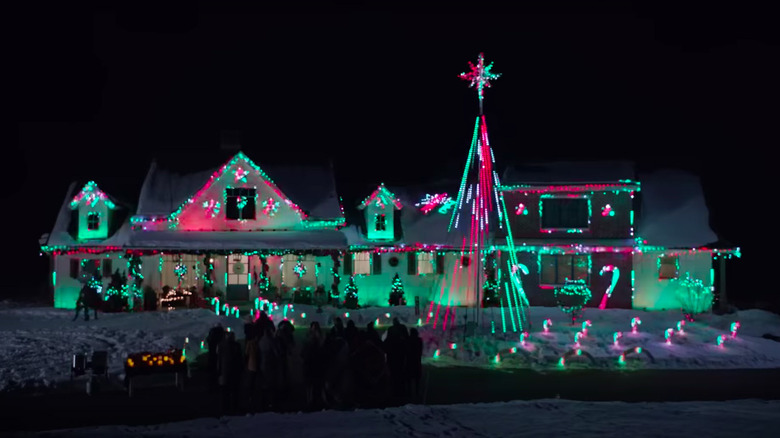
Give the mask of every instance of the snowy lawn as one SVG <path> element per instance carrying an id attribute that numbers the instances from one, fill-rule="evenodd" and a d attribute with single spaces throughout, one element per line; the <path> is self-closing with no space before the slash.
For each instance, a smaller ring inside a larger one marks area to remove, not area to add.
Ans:
<path id="1" fill-rule="evenodd" d="M 760 337 L 766 333 L 780 336 L 780 316 L 760 310 L 750 310 L 727 316 L 703 315 L 683 326 L 683 334 L 675 328 L 681 317 L 680 312 L 653 312 L 587 309 L 580 324 L 572 325 L 568 316 L 556 308 L 532 308 L 530 314 L 531 324 L 525 345 L 521 344 L 519 333 L 513 333 L 508 321 L 508 332 L 504 333 L 499 309 L 484 309 L 485 329 L 464 341 L 463 317 L 468 313 L 473 319 L 474 309 L 457 309 L 457 327 L 449 319 L 446 330 L 442 330 L 444 315 L 428 318 L 427 308 L 420 317 L 414 315 L 413 308 L 369 308 L 357 310 L 326 308 L 319 314 L 313 306 L 296 305 L 292 308 L 281 306 L 272 313 L 276 322 L 286 316 L 298 325 L 300 335 L 313 320 L 329 327 L 334 317 L 354 320 L 360 329 L 371 321 L 379 320 L 380 330 L 396 317 L 409 326 L 417 326 L 424 341 L 424 362 L 436 366 L 463 365 L 485 367 L 514 367 L 553 370 L 560 368 L 560 360 L 567 352 L 576 351 L 575 336 L 586 319 L 592 323 L 580 341 L 582 354 L 571 353 L 564 361 L 566 367 L 587 367 L 613 369 L 634 368 L 691 369 L 702 368 L 780 368 L 780 343 Z M 200 343 L 214 324 L 221 322 L 242 336 L 244 320 L 203 309 L 115 314 L 100 314 L 98 320 L 72 320 L 74 312 L 60 309 L 6 306 L 0 312 L 0 391 L 22 386 L 49 386 L 70 378 L 70 364 L 73 353 L 108 350 L 110 373 L 122 374 L 125 354 L 142 351 L 163 351 L 171 347 L 182 347 L 189 338 L 187 350 L 189 359 L 201 352 Z M 730 336 L 729 327 L 734 320 L 741 323 L 735 339 Z M 623 351 L 636 351 L 636 347 L 642 347 L 643 354 L 628 353 L 622 365 L 618 359 Z M 635 316 L 641 320 L 637 333 L 631 333 L 631 321 Z M 670 345 L 665 342 L 665 330 L 674 329 Z M 618 330 L 623 334 L 616 347 L 612 337 Z M 547 319 L 553 321 L 548 333 L 543 330 L 543 323 Z M 715 345 L 720 334 L 726 339 L 722 346 Z M 656 362 L 651 362 L 645 352 L 649 352 Z M 491 320 L 496 332 L 491 333 Z"/>
<path id="2" fill-rule="evenodd" d="M 716 402 L 642 403 L 604 402 L 583 402 L 559 400 L 435 406 L 409 405 L 397 408 L 348 412 L 330 411 L 307 414 L 278 414 L 270 413 L 241 417 L 209 418 L 150 426 L 111 426 L 43 432 L 29 436 L 52 437 L 207 437 L 255 436 L 259 433 L 279 437 L 307 437 L 362 436 L 375 438 L 390 437 L 516 437 L 586 437 L 590 436 L 670 437 L 706 436 L 711 437 L 775 437 L 780 426 L 780 401 L 763 401 L 747 400 Z"/>

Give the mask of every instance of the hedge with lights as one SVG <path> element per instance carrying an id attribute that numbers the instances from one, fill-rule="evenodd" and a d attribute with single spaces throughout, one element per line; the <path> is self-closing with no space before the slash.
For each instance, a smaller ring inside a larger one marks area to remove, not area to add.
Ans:
<path id="1" fill-rule="evenodd" d="M 124 363 L 125 372 L 127 376 L 150 374 L 180 372 L 186 372 L 187 368 L 186 357 L 182 349 L 174 349 L 167 352 L 157 352 L 159 353 L 146 352 L 132 353 L 127 356 Z"/>

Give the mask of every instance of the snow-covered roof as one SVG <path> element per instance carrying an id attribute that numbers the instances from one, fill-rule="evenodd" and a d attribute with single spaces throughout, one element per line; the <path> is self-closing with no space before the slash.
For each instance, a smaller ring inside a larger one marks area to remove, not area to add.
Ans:
<path id="1" fill-rule="evenodd" d="M 347 241 L 344 234 L 336 230 L 309 230 L 307 231 L 261 231 L 234 232 L 228 231 L 221 232 L 181 231 L 136 231 L 131 234 L 128 241 L 130 247 L 140 249 L 176 250 L 241 250 L 290 249 L 305 250 L 328 249 L 346 249 Z"/>
<path id="2" fill-rule="evenodd" d="M 57 247 L 61 246 L 74 247 L 85 246 L 83 247 L 123 246 L 127 240 L 130 230 L 130 226 L 129 221 L 125 220 L 119 229 L 106 239 L 97 241 L 92 240 L 84 242 L 80 242 L 71 235 L 68 231 L 71 225 L 72 215 L 71 203 L 73 199 L 78 193 L 78 186 L 76 180 L 69 185 L 66 193 L 65 198 L 57 216 L 54 227 L 42 244 L 51 247 Z"/>
<path id="3" fill-rule="evenodd" d="M 501 184 L 570 183 L 597 183 L 604 182 L 613 183 L 623 180 L 639 181 L 641 185 L 640 196 L 642 203 L 637 225 L 637 235 L 645 240 L 648 245 L 675 248 L 686 248 L 701 247 L 715 242 L 719 239 L 709 226 L 709 213 L 699 178 L 695 175 L 679 170 L 661 170 L 638 174 L 633 163 L 624 161 L 598 161 L 594 162 L 556 162 L 524 165 L 508 168 Z"/>
<path id="4" fill-rule="evenodd" d="M 262 169 L 288 198 L 302 209 L 312 218 L 337 218 L 342 217 L 332 169 L 312 166 L 270 166 L 262 165 Z M 151 165 L 141 190 L 136 214 L 143 216 L 167 215 L 173 212 L 206 184 L 219 167 L 203 171 L 185 174 L 178 174 L 162 168 L 156 162 Z"/>
<path id="5" fill-rule="evenodd" d="M 648 245 L 676 248 L 690 248 L 703 246 L 716 242 L 718 238 L 709 225 L 709 211 L 705 201 L 699 178 L 695 175 L 677 170 L 662 170 L 640 175 L 642 205 L 637 225 L 638 235 L 647 241 Z"/>

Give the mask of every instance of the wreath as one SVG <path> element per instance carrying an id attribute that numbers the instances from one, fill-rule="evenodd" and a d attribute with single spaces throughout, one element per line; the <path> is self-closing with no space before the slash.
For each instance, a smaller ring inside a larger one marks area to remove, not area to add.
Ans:
<path id="1" fill-rule="evenodd" d="M 580 316 L 580 313 L 585 304 L 591 299 L 592 295 L 590 290 L 585 281 L 586 280 L 579 280 L 567 281 L 567 284 L 561 288 L 555 288 L 555 298 L 560 309 L 565 312 L 571 314 L 573 322 Z"/>
<path id="2" fill-rule="evenodd" d="M 470 265 L 471 261 L 470 257 L 466 256 L 463 256 L 461 259 L 461 264 L 463 267 L 467 267 Z"/>
<path id="3" fill-rule="evenodd" d="M 241 262 L 235 262 L 233 266 L 233 273 L 236 274 L 243 274 L 244 272 L 244 264 Z"/>
<path id="4" fill-rule="evenodd" d="M 395 267 L 398 266 L 399 262 L 399 260 L 397 257 L 393 256 L 389 258 L 388 262 L 391 267 Z"/>

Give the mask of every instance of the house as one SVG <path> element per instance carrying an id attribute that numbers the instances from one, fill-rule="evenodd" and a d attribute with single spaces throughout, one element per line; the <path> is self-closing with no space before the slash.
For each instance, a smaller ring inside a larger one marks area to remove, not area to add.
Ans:
<path id="1" fill-rule="evenodd" d="M 341 203 L 331 168 L 260 166 L 240 151 L 219 167 L 184 175 L 155 162 L 150 166 L 134 207 L 118 201 L 94 182 L 70 185 L 52 231 L 41 238 L 41 249 L 51 256 L 54 307 L 72 308 L 84 281 L 97 274 L 108 293 L 111 274 L 119 270 L 136 289 L 150 288 L 160 294 L 165 286 L 180 289 L 207 287 L 222 292 L 229 303 L 249 302 L 264 290 L 265 279 L 284 299 L 293 299 L 299 291 L 310 293 L 319 287 L 342 295 L 348 277 L 354 277 L 361 305 L 387 305 L 393 277 L 397 274 L 404 285 L 408 304 L 418 301 L 454 306 L 476 306 L 482 296 L 481 282 L 476 280 L 474 266 L 483 266 L 461 250 L 468 237 L 461 227 L 450 227 L 458 188 L 452 181 L 435 182 L 424 187 L 393 187 L 379 183 L 359 201 Z M 506 213 L 504 222 L 492 224 L 488 247 L 484 248 L 485 265 L 507 266 L 508 250 L 513 247 L 528 273 L 520 277 L 530 305 L 555 306 L 554 290 L 571 280 L 581 280 L 594 292 L 588 306 L 598 306 L 605 290 L 612 288 L 607 307 L 654 309 L 679 308 L 672 281 L 686 273 L 715 288 L 718 268 L 714 260 L 739 255 L 738 248 L 713 248 L 717 238 L 708 225 L 709 216 L 698 178 L 674 170 L 637 175 L 632 163 L 604 163 L 549 163 L 511 168 L 505 172 L 499 190 Z M 487 269 L 485 275 L 499 275 L 495 269 Z"/>

